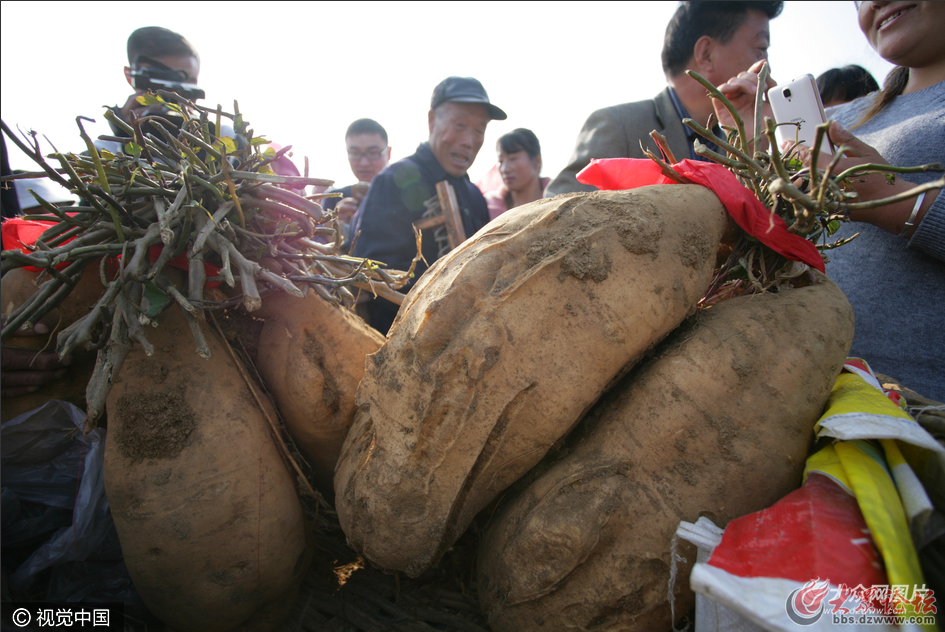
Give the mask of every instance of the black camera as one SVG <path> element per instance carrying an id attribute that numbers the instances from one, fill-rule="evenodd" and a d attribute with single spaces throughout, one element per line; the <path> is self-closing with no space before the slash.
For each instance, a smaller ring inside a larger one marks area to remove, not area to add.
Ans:
<path id="1" fill-rule="evenodd" d="M 205 97 L 205 91 L 195 84 L 187 81 L 186 74 L 181 71 L 175 70 L 157 61 L 140 54 L 135 60 L 131 72 L 134 89 L 145 91 L 149 90 L 155 93 L 159 90 L 173 92 L 186 99 L 191 100 L 201 99 Z"/>

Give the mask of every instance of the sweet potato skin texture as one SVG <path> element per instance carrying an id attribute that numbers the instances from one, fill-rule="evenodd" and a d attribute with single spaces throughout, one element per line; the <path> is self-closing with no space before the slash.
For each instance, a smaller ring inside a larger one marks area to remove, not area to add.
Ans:
<path id="1" fill-rule="evenodd" d="M 485 505 L 540 460 L 552 445 L 561 439 L 628 363 L 640 356 L 689 314 L 709 283 L 719 239 L 728 222 L 723 206 L 707 188 L 675 185 L 635 190 L 566 195 L 525 205 L 501 216 L 428 270 L 407 297 L 383 347 L 370 358 L 357 395 L 358 412 L 338 463 L 335 477 L 336 507 L 349 543 L 377 565 L 416 576 L 435 563 Z"/>
<path id="2" fill-rule="evenodd" d="M 355 393 L 364 372 L 366 357 L 380 348 L 385 338 L 350 311 L 321 299 L 313 290 L 302 299 L 281 292 L 266 298 L 261 309 L 256 316 L 265 320 L 259 339 L 257 362 L 261 374 L 273 396 L 287 428 L 303 454 L 312 466 L 318 488 L 326 495 L 332 495 L 334 468 L 343 443 L 355 415 Z"/>
<path id="3" fill-rule="evenodd" d="M 60 306 L 41 320 L 51 328 L 48 336 L 11 336 L 3 346 L 49 352 L 55 352 L 58 333 L 89 312 L 104 291 L 99 276 L 97 263 L 91 263 L 85 270 L 76 285 Z M 66 378 L 48 383 L 37 392 L 4 399 L 0 419 L 4 422 L 43 405 L 51 399 L 67 401 L 84 410 L 86 406 L 85 394 L 87 385 L 95 366 L 96 352 L 80 349 L 73 352 L 73 360 Z M 17 268 L 6 273 L 0 281 L 0 299 L 3 313 L 7 314 L 26 302 L 38 289 L 37 282 L 41 273 Z"/>
<path id="4" fill-rule="evenodd" d="M 175 305 L 159 316 L 159 326 L 147 333 L 156 350 L 150 359 L 139 346 L 129 353 L 107 398 L 108 426 L 105 455 L 105 485 L 127 567 L 138 590 L 149 609 L 177 632 L 261 631 L 274 629 L 287 613 L 313 553 L 294 480 L 276 448 L 264 416 L 239 371 L 214 331 L 204 329 L 212 357 L 207 361 L 196 355 L 190 330 Z M 268 414 L 275 415 L 274 407 L 261 395 Z"/>
<path id="5" fill-rule="evenodd" d="M 667 597 L 672 537 L 680 521 L 706 516 L 722 527 L 734 518 L 768 507 L 799 485 L 814 426 L 846 358 L 853 337 L 853 311 L 837 286 L 820 274 L 818 284 L 777 294 L 749 296 L 728 300 L 690 318 L 658 347 L 655 357 L 624 378 L 588 414 L 552 466 L 497 514 L 479 548 L 478 573 L 480 600 L 495 632 L 598 630 L 645 631 L 670 630 L 670 609 Z M 681 618 L 695 603 L 687 580 L 695 554 L 688 544 L 678 551 L 687 560 L 679 563 L 675 589 L 675 615 Z"/>

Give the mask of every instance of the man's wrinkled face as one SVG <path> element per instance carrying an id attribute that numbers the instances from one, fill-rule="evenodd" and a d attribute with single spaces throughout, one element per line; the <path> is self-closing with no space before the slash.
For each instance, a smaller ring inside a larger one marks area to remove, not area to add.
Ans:
<path id="1" fill-rule="evenodd" d="M 359 182 L 371 182 L 376 175 L 389 163 L 391 151 L 379 133 L 356 134 L 346 137 L 346 145 L 348 160 L 352 171 L 357 178 Z"/>
<path id="2" fill-rule="evenodd" d="M 484 141 L 485 130 L 490 119 L 486 106 L 480 103 L 445 102 L 429 112 L 429 123 L 430 133 L 429 142 L 434 155 L 441 166 L 450 176 L 459 177 L 466 173 L 473 163 Z"/>

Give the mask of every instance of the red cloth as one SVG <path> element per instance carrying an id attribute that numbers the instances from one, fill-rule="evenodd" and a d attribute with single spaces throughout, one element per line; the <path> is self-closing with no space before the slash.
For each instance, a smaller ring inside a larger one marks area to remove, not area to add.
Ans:
<path id="1" fill-rule="evenodd" d="M 21 218 L 5 219 L 0 227 L 0 233 L 4 250 L 15 249 L 25 253 L 31 253 L 30 248 L 45 231 L 57 223 L 57 220 L 49 221 L 26 220 Z M 189 268 L 188 261 L 185 255 L 181 255 L 169 261 L 168 265 L 184 270 Z M 152 263 L 157 260 L 163 246 L 152 246 L 149 251 L 149 258 Z M 220 268 L 205 262 L 205 270 L 208 277 L 218 276 Z M 34 266 L 23 266 L 27 271 L 38 271 L 42 269 Z M 206 285 L 211 288 L 218 286 L 220 282 L 211 282 Z M 68 266 L 68 262 L 55 267 L 61 270 Z M 73 239 L 69 238 L 64 244 Z M 71 212 L 70 216 L 76 214 Z"/>
<path id="2" fill-rule="evenodd" d="M 824 261 L 814 244 L 800 236 L 789 232 L 783 219 L 765 208 L 749 189 L 743 186 L 730 171 L 718 164 L 687 159 L 672 166 L 675 171 L 685 178 L 711 189 L 721 201 L 729 214 L 742 229 L 776 252 L 790 259 L 804 263 L 825 273 Z M 660 184 L 675 184 L 673 180 L 663 175 L 659 165 L 650 159 L 610 158 L 591 160 L 590 164 L 577 174 L 577 179 L 580 183 L 596 186 L 602 190 L 622 190 Z"/>
<path id="3" fill-rule="evenodd" d="M 27 246 L 32 246 L 47 229 L 56 224 L 58 220 L 46 221 L 27 220 L 20 218 L 5 219 L 0 227 L 0 235 L 2 235 L 2 250 L 19 250 L 25 253 L 33 252 Z M 25 270 L 36 271 L 42 269 L 33 266 L 24 266 Z M 55 267 L 62 270 L 70 264 L 64 263 Z M 75 212 L 67 215 L 74 216 Z M 72 238 L 63 242 L 68 243 Z"/>

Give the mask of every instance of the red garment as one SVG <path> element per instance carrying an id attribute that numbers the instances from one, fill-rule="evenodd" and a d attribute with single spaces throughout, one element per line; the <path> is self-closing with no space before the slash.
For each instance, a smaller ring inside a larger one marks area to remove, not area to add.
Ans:
<path id="1" fill-rule="evenodd" d="M 786 223 L 782 218 L 766 209 L 748 188 L 743 186 L 729 170 L 718 164 L 685 159 L 671 167 L 684 178 L 711 189 L 721 201 L 729 214 L 742 229 L 776 252 L 792 260 L 800 261 L 825 273 L 824 260 L 815 245 L 801 236 L 788 232 Z M 674 181 L 663 175 L 659 165 L 650 159 L 609 158 L 605 159 L 594 159 L 576 176 L 579 182 L 597 187 L 602 190 L 623 190 L 658 184 L 674 184 Z"/>

